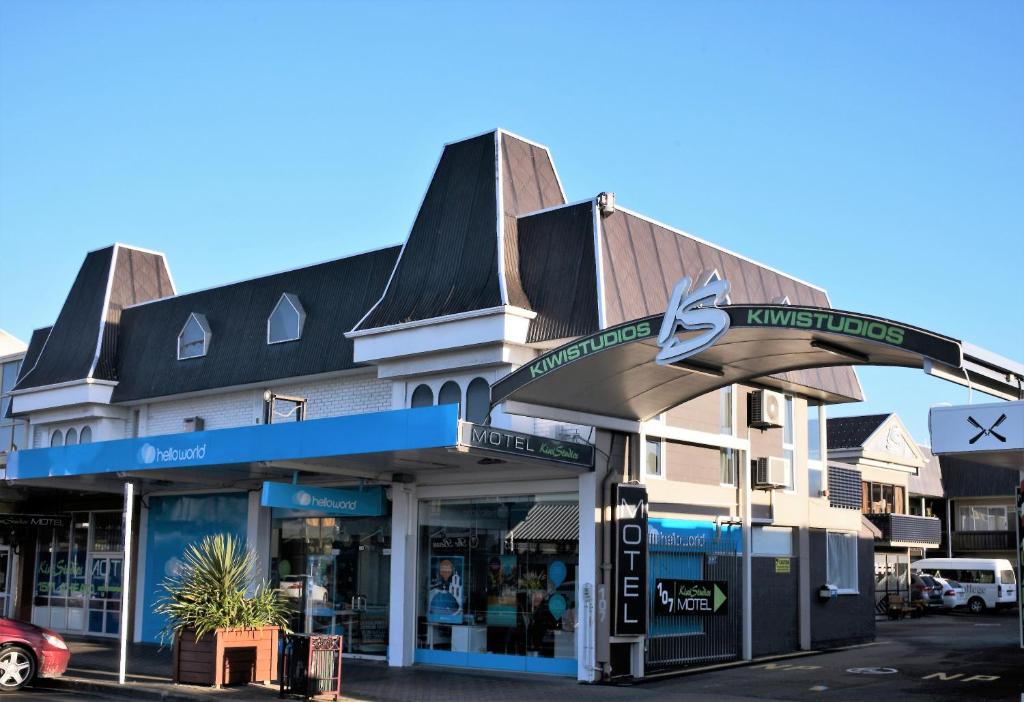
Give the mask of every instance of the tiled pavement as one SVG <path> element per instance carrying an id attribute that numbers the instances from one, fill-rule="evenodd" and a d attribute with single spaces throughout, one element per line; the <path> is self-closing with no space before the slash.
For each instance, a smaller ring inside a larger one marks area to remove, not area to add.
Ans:
<path id="1" fill-rule="evenodd" d="M 344 700 L 387 702 L 450 702 L 454 700 L 487 700 L 491 702 L 540 702 L 544 700 L 563 702 L 587 701 L 650 700 L 659 698 L 654 689 L 646 686 L 626 687 L 582 685 L 571 679 L 535 675 L 460 671 L 423 667 L 396 669 L 379 662 L 345 660 L 342 687 Z M 137 644 L 131 647 L 127 666 L 129 686 L 116 686 L 118 654 L 117 643 L 69 639 L 73 657 L 65 678 L 41 683 L 44 687 L 97 692 L 105 696 L 122 696 L 140 701 L 161 699 L 167 702 L 183 702 L 195 700 L 269 700 L 277 698 L 277 689 L 253 685 L 216 690 L 202 687 L 171 684 L 169 672 L 171 663 L 170 651 Z"/>

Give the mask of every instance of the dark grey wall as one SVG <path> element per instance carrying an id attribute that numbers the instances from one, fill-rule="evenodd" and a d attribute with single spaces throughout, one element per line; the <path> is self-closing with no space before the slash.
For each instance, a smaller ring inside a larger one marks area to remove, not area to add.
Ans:
<path id="1" fill-rule="evenodd" d="M 810 598 L 812 647 L 817 648 L 864 642 L 875 639 L 874 598 L 874 545 L 872 539 L 861 536 L 858 542 L 859 595 L 843 595 L 831 600 L 821 600 L 818 595 L 819 588 L 826 582 L 827 556 L 826 531 L 818 529 L 810 529 Z"/>
<path id="2" fill-rule="evenodd" d="M 757 556 L 752 558 L 753 606 L 753 655 L 756 657 L 799 650 L 799 605 L 798 582 L 800 560 L 796 558 L 790 558 L 790 574 L 776 574 L 775 569 L 775 557 Z"/>

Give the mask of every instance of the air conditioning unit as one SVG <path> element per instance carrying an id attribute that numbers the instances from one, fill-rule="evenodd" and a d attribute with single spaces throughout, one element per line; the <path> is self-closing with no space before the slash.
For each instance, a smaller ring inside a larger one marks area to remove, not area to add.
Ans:
<path id="1" fill-rule="evenodd" d="M 188 417 L 183 420 L 183 432 L 194 432 L 203 431 L 205 426 L 204 419 L 198 416 Z"/>
<path id="2" fill-rule="evenodd" d="M 785 416 L 784 406 L 786 401 L 782 394 L 766 390 L 758 390 L 750 394 L 749 421 L 749 426 L 762 429 L 767 428 L 784 426 Z"/>
<path id="3" fill-rule="evenodd" d="M 755 460 L 753 475 L 754 489 L 780 489 L 787 487 L 786 474 L 786 463 L 784 459 L 775 457 L 761 458 Z"/>

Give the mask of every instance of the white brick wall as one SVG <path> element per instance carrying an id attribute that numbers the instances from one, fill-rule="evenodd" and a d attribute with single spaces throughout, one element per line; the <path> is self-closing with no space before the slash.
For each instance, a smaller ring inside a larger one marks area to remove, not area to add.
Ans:
<path id="1" fill-rule="evenodd" d="M 207 430 L 253 425 L 262 421 L 263 405 L 263 388 L 245 391 L 152 403 L 145 408 L 140 430 L 141 435 L 156 435 L 182 432 L 184 418 L 195 416 L 202 417 Z M 302 397 L 307 399 L 307 419 L 366 413 L 391 409 L 392 397 L 391 381 L 377 379 L 373 374 L 275 386 L 274 391 L 281 394 Z"/>

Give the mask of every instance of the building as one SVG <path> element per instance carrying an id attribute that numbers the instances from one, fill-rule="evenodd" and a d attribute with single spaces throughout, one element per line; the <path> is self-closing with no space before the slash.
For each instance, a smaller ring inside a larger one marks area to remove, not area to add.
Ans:
<path id="1" fill-rule="evenodd" d="M 494 384 L 574 339 L 605 339 L 632 319 L 665 313 L 673 287 L 685 274 L 700 288 L 728 280 L 728 302 L 829 308 L 825 290 L 621 207 L 610 193 L 568 204 L 548 149 L 499 129 L 446 145 L 405 243 L 199 292 L 178 294 L 164 255 L 120 243 L 88 254 L 56 321 L 33 334 L 13 395 L 13 416 L 27 420 L 32 449 L 18 452 L 10 476 L 29 524 L 17 534 L 18 616 L 67 632 L 156 641 L 163 624 L 151 609 L 185 544 L 220 531 L 243 535 L 259 557 L 260 571 L 294 603 L 296 630 L 344 633 L 346 652 L 403 666 L 424 663 L 568 675 L 589 681 L 689 665 L 873 639 L 873 533 L 861 520 L 861 500 L 821 458 L 827 405 L 862 399 L 854 370 L 843 365 L 768 374 L 721 388 L 638 421 L 511 401 L 492 404 Z M 121 600 L 125 565 L 134 572 L 127 602 Z M 126 522 L 134 538 L 127 565 L 122 547 Z M 127 482 L 134 517 L 122 518 Z"/>
<path id="2" fill-rule="evenodd" d="M 828 458 L 835 470 L 855 470 L 859 484 L 860 510 L 873 532 L 875 541 L 874 568 L 876 583 L 876 597 L 880 601 L 887 591 L 907 593 L 909 586 L 909 564 L 925 556 L 927 549 L 937 549 L 941 544 L 942 522 L 936 517 L 921 513 L 922 498 L 914 489 L 930 489 L 921 477 L 928 467 L 931 456 L 915 443 L 896 413 L 833 418 L 827 423 Z"/>

